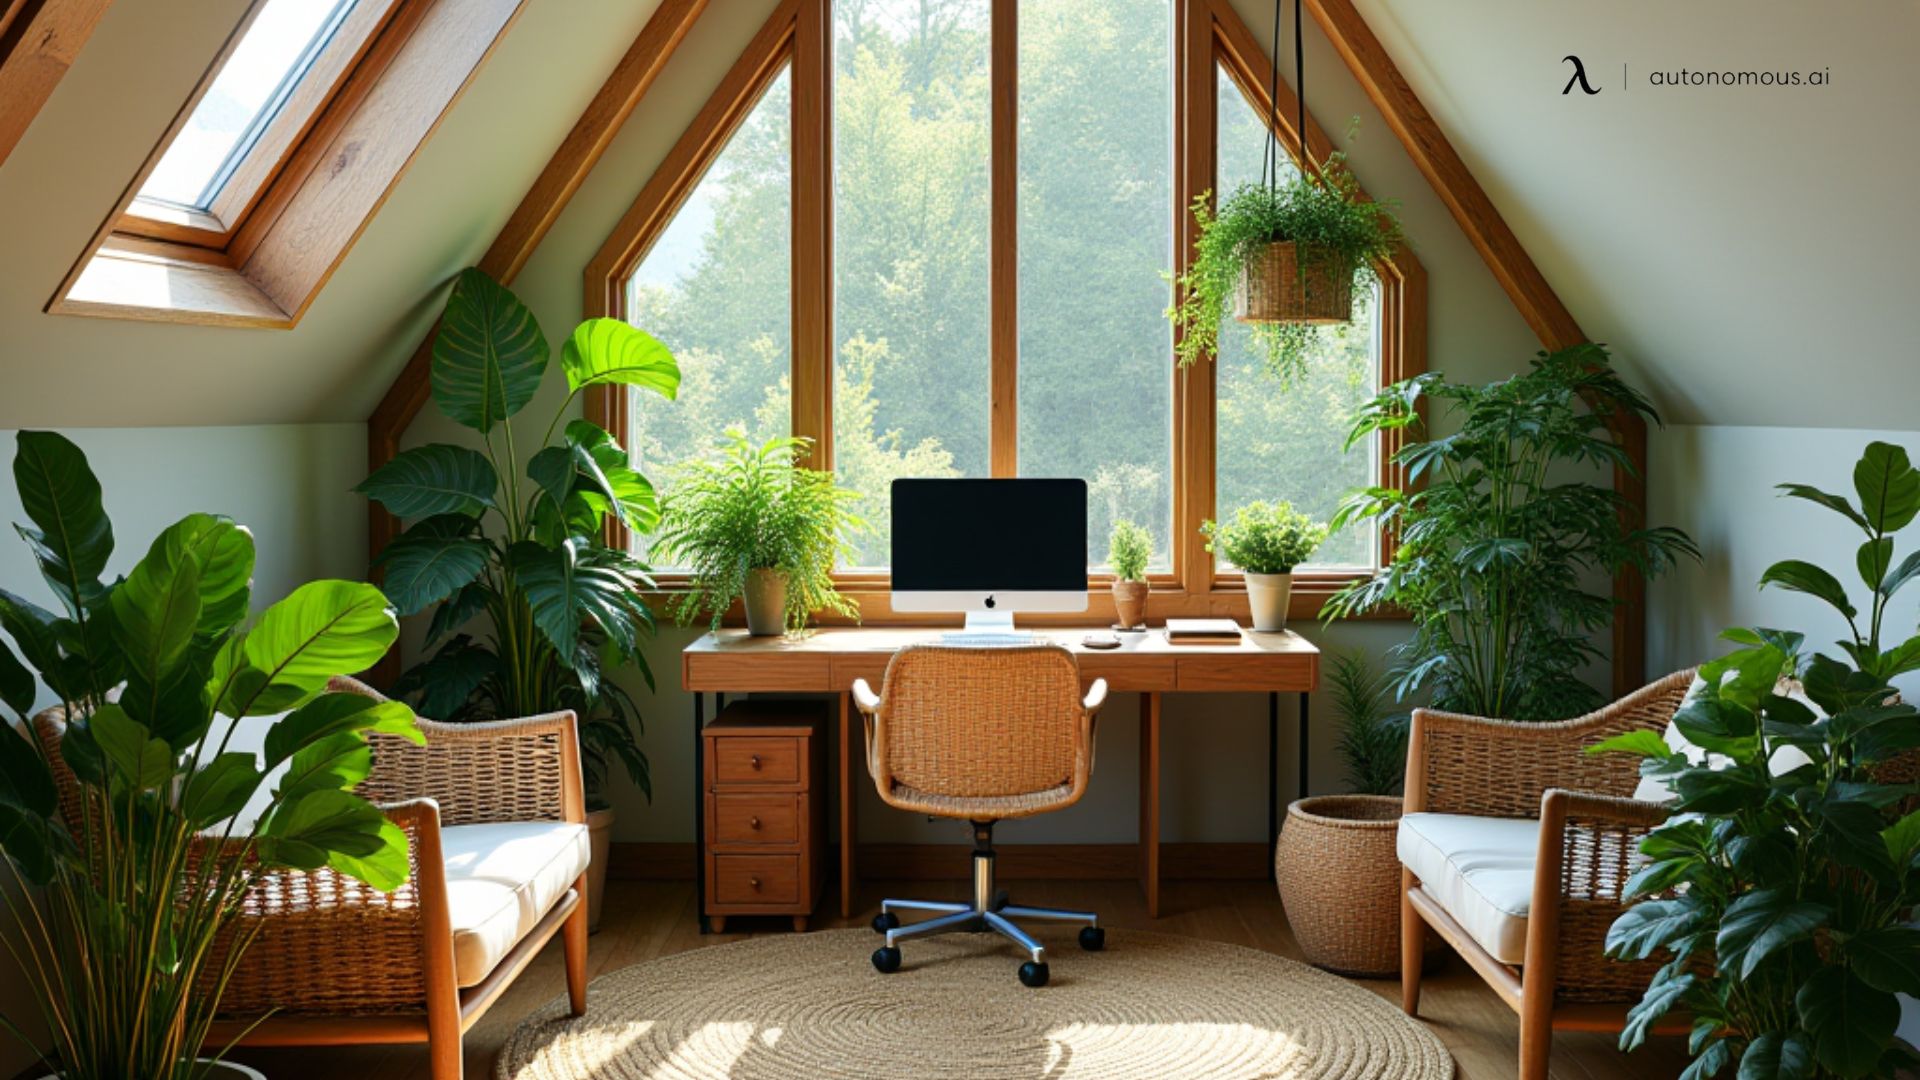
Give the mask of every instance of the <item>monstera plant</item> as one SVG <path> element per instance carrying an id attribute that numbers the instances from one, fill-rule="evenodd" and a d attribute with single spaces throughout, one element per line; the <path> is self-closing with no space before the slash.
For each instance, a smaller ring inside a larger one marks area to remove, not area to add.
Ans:
<path id="1" fill-rule="evenodd" d="M 479 447 L 434 443 L 407 450 L 375 471 L 356 489 L 411 524 L 377 559 L 386 595 L 403 616 L 434 609 L 425 640 L 434 653 L 405 673 L 393 689 L 430 717 L 458 721 L 529 715 L 570 707 L 580 716 L 591 798 L 602 800 L 608 759 L 620 759 L 636 783 L 651 794 L 645 758 L 635 741 L 632 724 L 639 719 L 630 698 L 603 677 L 607 666 L 633 665 L 653 684 L 640 646 L 653 629 L 653 615 L 638 594 L 652 585 L 647 568 L 625 549 L 605 543 L 603 527 L 611 518 L 636 535 L 651 532 L 660 516 L 655 490 L 608 432 L 586 419 L 566 419 L 577 396 L 589 386 L 618 384 L 675 397 L 681 376 L 675 360 L 658 340 L 618 319 L 587 319 L 570 334 L 559 355 L 567 391 L 536 443 L 515 428 L 516 417 L 538 392 L 549 367 L 550 347 L 534 316 L 514 294 L 478 269 L 467 269 L 456 280 L 432 348 L 431 391 L 440 412 L 479 435 Z M 482 613 L 492 625 L 486 638 L 457 631 Z"/>
<path id="2" fill-rule="evenodd" d="M 384 891 L 399 887 L 409 873 L 405 834 L 353 788 L 370 774 L 369 731 L 421 739 L 406 705 L 325 689 L 331 676 L 362 670 L 386 653 L 398 623 L 377 587 L 346 581 L 310 582 L 248 621 L 255 550 L 248 530 L 214 514 L 192 513 L 163 531 L 124 578 L 100 580 L 115 543 L 99 485 L 80 449 L 58 434 L 19 433 L 13 474 L 31 527 L 19 526 L 60 609 L 58 614 L 1 589 L 0 691 L 11 717 L 0 723 L 0 861 L 13 876 L 0 933 L 49 1039 L 34 1050 L 66 1080 L 134 1077 L 197 1080 L 209 1067 L 195 1059 L 250 938 L 237 924 L 242 897 L 263 874 L 326 867 Z M 268 716 L 262 752 L 239 749 L 232 718 Z M 36 736 L 29 715 L 43 687 L 62 706 L 46 715 Z M 22 1018 L 0 1018 L 15 1035 Z"/>

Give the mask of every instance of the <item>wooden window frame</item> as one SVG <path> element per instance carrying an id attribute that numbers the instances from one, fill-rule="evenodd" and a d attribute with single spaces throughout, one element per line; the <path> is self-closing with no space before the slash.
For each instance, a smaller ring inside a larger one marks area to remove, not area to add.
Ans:
<path id="1" fill-rule="evenodd" d="M 769 84 L 790 64 L 792 81 L 792 433 L 813 439 L 812 467 L 832 468 L 832 191 L 831 66 L 832 0 L 785 0 L 766 21 L 584 270 L 585 316 L 625 317 L 625 284 Z M 1301 160 L 1292 91 L 1282 84 L 1275 110 L 1260 75 L 1269 64 L 1262 48 L 1225 0 L 1173 0 L 1174 206 L 1176 270 L 1185 269 L 1198 232 L 1186 207 L 1215 186 L 1217 70 L 1230 75 L 1297 162 Z M 1201 521 L 1215 516 L 1215 364 L 1176 367 L 1169 339 L 1168 370 L 1173 383 L 1173 544 L 1171 570 L 1149 575 L 1148 617 L 1216 616 L 1251 617 L 1243 574 L 1217 568 L 1197 530 Z M 991 476 L 1017 476 L 1017 213 L 1016 33 L 1018 0 L 991 0 L 991 192 L 990 320 Z M 1383 386 L 1422 372 L 1426 366 L 1427 290 L 1425 270 L 1404 244 L 1392 259 L 1377 266 L 1381 290 L 1379 378 Z M 835 576 L 841 590 L 857 602 L 863 623 L 882 625 L 960 620 L 892 610 L 887 573 L 854 569 Z M 1298 571 L 1291 604 L 1292 617 L 1311 620 L 1337 588 L 1374 573 L 1370 567 Z M 587 392 L 586 414 L 627 445 L 632 431 L 622 387 L 593 387 Z M 1381 436 L 1378 482 L 1397 486 L 1404 478 L 1390 459 L 1400 443 L 1397 432 Z M 1305 136 L 1315 160 L 1325 160 L 1333 145 L 1309 116 Z M 1085 623 L 1087 613 L 1023 615 L 1034 626 Z M 685 590 L 686 575 L 664 572 L 656 576 L 661 595 Z M 1089 571 L 1088 590 L 1101 591 L 1113 581 L 1109 573 Z M 1391 559 L 1392 537 L 1381 536 L 1378 560 Z M 608 541 L 625 544 L 627 537 L 613 525 Z"/>
<path id="2" fill-rule="evenodd" d="M 292 329 L 521 10 L 526 0 L 360 0 L 205 211 L 140 199 L 139 192 L 268 0 L 255 0 L 46 306 L 48 314 Z"/>

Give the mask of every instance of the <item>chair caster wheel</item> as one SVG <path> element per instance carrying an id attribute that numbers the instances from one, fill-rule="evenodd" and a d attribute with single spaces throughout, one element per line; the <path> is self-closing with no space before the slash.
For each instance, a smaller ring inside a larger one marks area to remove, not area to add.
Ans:
<path id="1" fill-rule="evenodd" d="M 1019 981 L 1024 985 L 1030 988 L 1037 988 L 1045 986 L 1048 981 L 1050 972 L 1047 964 L 1028 961 L 1021 966 L 1018 973 Z"/>
<path id="2" fill-rule="evenodd" d="M 1079 945 L 1083 950 L 1091 952 L 1101 951 L 1104 947 L 1105 941 L 1104 927 L 1083 927 L 1079 933 Z"/>
<path id="3" fill-rule="evenodd" d="M 890 930 L 896 929 L 901 925 L 899 917 L 891 912 L 882 912 L 872 920 L 872 928 L 877 933 L 883 934 Z"/>
<path id="4" fill-rule="evenodd" d="M 889 974 L 898 970 L 901 965 L 902 959 L 900 949 L 888 946 L 875 950 L 871 957 L 872 963 L 876 970 L 884 974 Z M 1044 982 L 1044 972 L 1041 980 Z M 1023 968 L 1023 981 L 1025 976 Z"/>

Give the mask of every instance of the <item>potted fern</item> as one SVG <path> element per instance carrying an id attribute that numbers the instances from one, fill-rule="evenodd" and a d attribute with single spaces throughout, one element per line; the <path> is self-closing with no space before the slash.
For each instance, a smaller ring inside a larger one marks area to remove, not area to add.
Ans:
<path id="1" fill-rule="evenodd" d="M 405 832 L 355 790 L 371 770 L 368 733 L 422 738 L 406 705 L 328 689 L 329 679 L 366 668 L 383 656 L 398 634 L 397 619 L 377 587 L 345 580 L 306 583 L 249 620 L 255 548 L 247 529 L 223 517 L 194 512 L 162 531 L 123 578 L 101 581 L 115 543 L 99 484 L 78 446 L 52 432 L 18 434 L 14 474 L 30 526 L 18 526 L 59 604 L 57 613 L 0 589 L 0 684 L 0 807 L 0 861 L 12 876 L 0 937 L 48 1034 L 33 1050 L 63 1080 L 191 1080 L 258 1073 L 206 1059 L 209 1032 L 254 934 L 242 902 L 257 883 L 294 871 L 330 870 L 387 893 L 407 882 L 409 861 Z M 34 718 L 42 689 L 60 704 Z M 26 1039 L 12 1017 L 0 1024 Z"/>
<path id="2" fill-rule="evenodd" d="M 716 630 L 735 600 L 743 601 L 750 634 L 766 636 L 803 630 L 812 614 L 825 609 L 857 619 L 858 606 L 836 591 L 831 575 L 864 524 L 850 509 L 858 493 L 838 487 L 832 474 L 799 465 L 811 442 L 803 438 L 775 438 L 757 446 L 736 426 L 718 440 L 719 454 L 690 461 L 670 488 L 661 515 L 655 551 L 690 569 L 690 588 L 677 604 L 676 615 L 683 623 L 707 611 Z"/>
<path id="3" fill-rule="evenodd" d="M 1290 502 L 1267 503 L 1259 500 L 1239 508 L 1231 519 L 1222 523 L 1204 521 L 1200 531 L 1207 539 L 1206 550 L 1221 555 L 1244 572 L 1254 631 L 1273 632 L 1285 629 L 1291 593 L 1293 568 L 1311 557 L 1328 535 L 1328 527 L 1295 510 Z"/>
<path id="4" fill-rule="evenodd" d="M 1353 288 L 1372 283 L 1375 264 L 1391 256 L 1403 235 L 1392 205 L 1367 201 L 1341 152 L 1336 152 L 1317 170 L 1301 170 L 1284 183 L 1274 179 L 1243 185 L 1213 210 L 1210 191 L 1195 199 L 1191 211 L 1200 230 L 1189 267 L 1175 278 L 1176 300 L 1167 313 L 1178 334 L 1177 353 L 1182 366 L 1217 355 L 1221 319 L 1231 303 L 1237 319 L 1252 324 L 1254 335 L 1265 351 L 1268 370 L 1285 382 L 1305 374 L 1305 356 L 1323 326 L 1351 322 Z"/>
<path id="5" fill-rule="evenodd" d="M 1122 519 L 1115 522 L 1110 534 L 1110 547 L 1107 561 L 1114 578 L 1111 588 L 1119 630 L 1131 630 L 1144 624 L 1148 589 L 1145 572 L 1152 557 L 1152 539 L 1146 529 L 1129 520 Z"/>

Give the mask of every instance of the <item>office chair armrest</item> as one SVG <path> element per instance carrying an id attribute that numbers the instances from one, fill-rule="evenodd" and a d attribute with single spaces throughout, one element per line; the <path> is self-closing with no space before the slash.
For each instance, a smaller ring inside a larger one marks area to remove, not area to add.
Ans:
<path id="1" fill-rule="evenodd" d="M 880 699 L 874 692 L 866 680 L 857 678 L 852 684 L 851 691 L 856 705 L 861 712 L 871 714 L 877 712 L 880 706 Z"/>
<path id="2" fill-rule="evenodd" d="M 1089 689 L 1083 701 L 1083 707 L 1089 714 L 1097 712 L 1103 705 L 1108 693 L 1108 685 L 1105 679 L 1096 679 Z"/>

